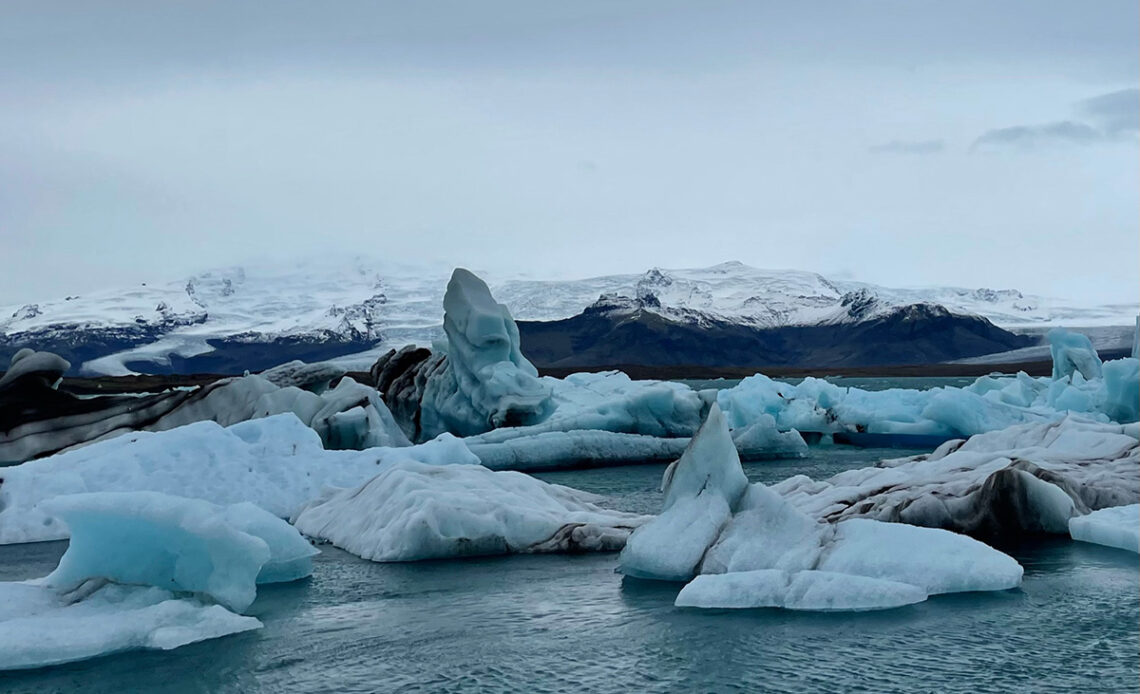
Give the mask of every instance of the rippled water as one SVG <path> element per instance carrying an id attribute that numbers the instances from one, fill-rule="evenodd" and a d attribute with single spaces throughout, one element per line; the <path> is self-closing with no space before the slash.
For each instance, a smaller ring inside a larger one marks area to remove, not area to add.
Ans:
<path id="1" fill-rule="evenodd" d="M 859 614 L 807 614 L 774 610 L 728 611 L 678 610 L 671 605 L 679 586 L 635 581 L 614 574 L 615 555 L 527 556 L 406 564 L 375 564 L 326 546 L 311 579 L 293 584 L 261 587 L 252 612 L 265 622 L 265 629 L 163 653 L 130 653 L 46 670 L 0 675 L 0 690 L 18 692 L 234 692 L 513 691 L 517 692 L 742 691 L 858 692 L 1136 691 L 1140 669 L 1140 576 L 1136 554 L 1059 540 L 1009 549 L 1027 569 L 1023 586 L 1018 591 L 934 597 L 926 603 L 886 612 Z M 631 510 L 656 511 L 661 465 L 543 474 L 542 478 L 613 496 L 615 505 Z M 817 449 L 810 460 L 747 464 L 751 478 L 770 482 L 802 472 L 819 478 L 887 453 L 840 448 Z M 43 575 L 53 568 L 66 543 L 0 547 L 0 581 Z"/>

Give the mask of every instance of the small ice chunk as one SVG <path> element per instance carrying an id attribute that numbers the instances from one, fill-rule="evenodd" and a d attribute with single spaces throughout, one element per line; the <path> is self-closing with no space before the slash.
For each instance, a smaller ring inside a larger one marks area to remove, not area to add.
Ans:
<path id="1" fill-rule="evenodd" d="M 1130 505 L 1106 508 L 1081 516 L 1075 517 L 1069 520 L 1069 529 L 1072 539 L 1140 553 L 1140 503 Z"/>

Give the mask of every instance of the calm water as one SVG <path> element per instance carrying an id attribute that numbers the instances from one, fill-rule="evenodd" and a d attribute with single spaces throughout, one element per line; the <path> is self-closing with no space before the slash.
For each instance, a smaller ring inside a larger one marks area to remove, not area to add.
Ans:
<path id="1" fill-rule="evenodd" d="M 1009 592 L 938 597 L 913 607 L 868 614 L 809 614 L 770 610 L 706 612 L 676 609 L 671 605 L 679 586 L 631 581 L 614 573 L 615 555 L 527 556 L 406 564 L 374 564 L 327 546 L 316 561 L 313 578 L 294 584 L 262 587 L 251 611 L 265 623 L 265 629 L 163 653 L 130 653 L 46 670 L 0 675 L 0 692 L 346 692 L 511 691 L 515 692 L 746 691 L 849 692 L 1136 691 L 1140 674 L 1140 575 L 1135 554 L 1056 540 L 1010 550 L 1027 569 L 1022 589 Z M 611 496 L 616 507 L 656 512 L 661 465 L 543 474 L 543 478 Z M 774 481 L 800 472 L 819 477 L 902 451 L 863 451 L 838 447 L 815 449 L 811 459 L 745 465 L 753 480 Z M 53 568 L 66 543 L 0 547 L 0 581 L 43 575 Z"/>

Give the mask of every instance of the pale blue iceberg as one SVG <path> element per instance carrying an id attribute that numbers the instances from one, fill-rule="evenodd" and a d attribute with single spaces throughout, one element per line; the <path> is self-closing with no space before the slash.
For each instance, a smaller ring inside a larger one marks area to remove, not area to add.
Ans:
<path id="1" fill-rule="evenodd" d="M 1072 539 L 1140 553 L 1140 504 L 1131 504 L 1124 506 L 1106 508 L 1085 515 L 1072 518 L 1069 522 L 1069 529 Z"/>

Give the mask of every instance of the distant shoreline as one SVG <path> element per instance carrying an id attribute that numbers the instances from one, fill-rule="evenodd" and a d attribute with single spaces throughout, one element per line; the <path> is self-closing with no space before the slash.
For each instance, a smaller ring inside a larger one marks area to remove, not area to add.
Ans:
<path id="1" fill-rule="evenodd" d="M 774 378 L 831 377 L 866 378 L 931 377 L 976 377 L 996 372 L 1008 374 L 1024 371 L 1031 376 L 1049 376 L 1052 372 L 1052 362 L 1048 360 L 994 364 L 931 364 L 853 367 L 821 367 L 813 368 L 780 366 L 724 367 L 689 365 L 652 366 L 638 365 L 608 365 L 568 368 L 538 367 L 540 375 L 562 378 L 571 373 L 619 370 L 636 379 L 679 380 L 739 379 L 759 373 Z M 154 392 L 173 388 L 198 386 L 241 374 L 175 374 L 91 377 L 65 377 L 61 388 L 76 394 L 116 394 Z M 346 375 L 362 383 L 372 383 L 368 372 L 350 372 Z"/>

